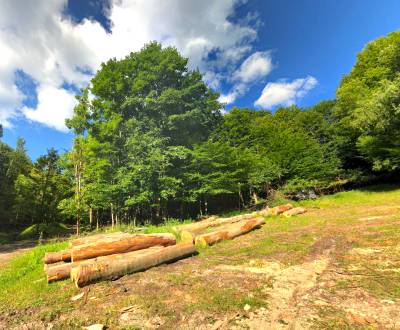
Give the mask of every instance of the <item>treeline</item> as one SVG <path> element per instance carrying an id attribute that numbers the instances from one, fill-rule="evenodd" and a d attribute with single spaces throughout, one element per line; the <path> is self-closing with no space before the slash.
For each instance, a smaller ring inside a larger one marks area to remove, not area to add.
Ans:
<path id="1" fill-rule="evenodd" d="M 60 158 L 53 149 L 32 164 L 26 154 L 21 141 L 15 151 L 1 143 L 0 176 L 0 218 L 10 221 L 35 222 L 75 219 L 93 222 L 159 222 L 169 217 L 184 218 L 257 204 L 262 199 L 272 198 L 276 190 L 290 194 L 328 191 L 347 182 L 355 182 L 372 175 L 397 174 L 400 161 L 400 31 L 372 42 L 360 53 L 353 69 L 340 83 L 335 100 L 323 101 L 308 109 L 301 109 L 296 106 L 281 108 L 274 112 L 235 108 L 225 115 L 220 111 L 224 108 L 218 101 L 219 95 L 205 85 L 200 72 L 188 70 L 187 61 L 173 48 L 163 48 L 157 43 L 148 44 L 140 52 L 132 53 L 123 60 L 112 59 L 103 64 L 87 88 L 77 97 L 79 101 L 72 118 L 65 121 L 75 134 L 74 147 Z"/>

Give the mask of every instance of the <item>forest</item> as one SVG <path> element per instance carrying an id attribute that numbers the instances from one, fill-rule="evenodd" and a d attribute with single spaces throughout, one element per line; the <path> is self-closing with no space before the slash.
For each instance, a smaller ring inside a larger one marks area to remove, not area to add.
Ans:
<path id="1" fill-rule="evenodd" d="M 74 132 L 74 140 L 72 149 L 62 154 L 52 148 L 35 160 L 29 159 L 23 138 L 19 139 L 15 149 L 0 141 L 0 222 L 3 226 L 22 227 L 34 224 L 73 223 L 86 227 L 125 223 L 160 223 L 168 218 L 185 219 L 235 209 L 248 208 L 284 195 L 296 198 L 307 198 L 345 188 L 394 177 L 399 173 L 400 159 L 400 32 L 394 32 L 369 43 L 358 55 L 355 65 L 339 84 L 335 99 L 323 101 L 308 108 L 293 106 L 280 108 L 275 111 L 236 108 L 226 111 L 217 94 L 203 82 L 202 72 L 188 69 L 188 59 L 181 56 L 175 48 L 163 47 L 157 42 L 148 43 L 141 51 L 132 53 L 122 60 L 111 59 L 102 65 L 90 83 L 77 97 L 79 102 L 71 118 L 66 120 L 66 126 Z M 0 125 L 0 140 L 3 133 Z"/>

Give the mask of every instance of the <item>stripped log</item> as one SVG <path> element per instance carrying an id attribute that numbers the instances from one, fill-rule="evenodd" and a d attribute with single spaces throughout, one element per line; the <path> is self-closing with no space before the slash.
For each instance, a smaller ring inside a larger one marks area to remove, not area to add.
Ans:
<path id="1" fill-rule="evenodd" d="M 71 250 L 67 249 L 68 250 L 64 250 L 57 252 L 49 252 L 45 253 L 44 259 L 44 263 L 47 264 L 51 264 L 56 263 L 61 261 L 66 262 L 70 261 L 71 259 Z"/>
<path id="2" fill-rule="evenodd" d="M 92 235 L 88 236 L 80 237 L 69 242 L 69 246 L 72 247 L 84 244 L 95 242 L 99 240 L 110 239 L 115 239 L 119 237 L 122 237 L 131 236 L 132 234 L 120 232 L 117 232 L 113 233 L 107 233 Z"/>
<path id="3" fill-rule="evenodd" d="M 274 215 L 278 215 L 293 208 L 294 207 L 290 204 L 286 204 L 284 205 L 280 205 L 269 209 L 269 214 Z"/>
<path id="4" fill-rule="evenodd" d="M 261 226 L 266 221 L 261 217 L 241 221 L 238 223 L 227 225 L 216 231 L 208 233 L 195 237 L 195 245 L 203 247 L 214 244 L 220 241 L 234 238 L 250 231 Z"/>
<path id="5" fill-rule="evenodd" d="M 300 214 L 306 213 L 306 209 L 302 207 L 295 207 L 297 208 L 293 208 L 287 211 L 283 212 L 283 214 L 285 217 L 289 217 Z"/>
<path id="6" fill-rule="evenodd" d="M 200 231 L 211 226 L 212 226 L 213 222 L 216 221 L 217 217 L 216 216 L 212 216 L 210 217 L 205 219 L 194 223 L 178 225 L 173 228 L 176 232 L 187 231 Z"/>
<path id="7" fill-rule="evenodd" d="M 216 218 L 202 221 L 191 224 L 183 225 L 174 228 L 181 232 L 189 232 L 195 235 L 200 233 L 206 229 L 212 227 L 216 227 L 241 221 L 247 219 L 253 218 L 258 215 L 257 211 L 249 214 L 243 214 L 231 217 L 223 218 Z"/>
<path id="8" fill-rule="evenodd" d="M 73 262 L 81 260 L 94 258 L 99 256 L 103 256 L 120 253 L 124 253 L 139 250 L 158 245 L 163 246 L 176 245 L 176 239 L 174 235 L 169 233 L 164 233 L 162 234 L 139 234 L 120 237 L 115 239 L 105 240 L 98 240 L 98 241 L 73 247 L 71 251 L 71 259 Z"/>
<path id="9" fill-rule="evenodd" d="M 96 261 L 88 264 L 83 264 L 71 269 L 71 279 L 78 288 L 100 280 L 110 279 L 126 275 L 132 273 L 145 270 L 158 265 L 171 262 L 193 255 L 197 253 L 196 247 L 192 244 L 180 244 L 172 246 L 166 247 L 158 251 L 149 251 L 140 255 L 136 255 L 135 253 L 126 253 L 121 255 L 121 258 L 117 259 Z"/>
<path id="10" fill-rule="evenodd" d="M 120 259 L 124 254 L 116 254 L 114 255 L 105 256 L 91 259 L 79 261 L 67 263 L 62 263 L 51 265 L 45 265 L 44 269 L 46 274 L 48 283 L 65 279 L 70 278 L 70 273 L 71 269 L 80 265 L 85 264 L 89 264 L 98 261 L 107 260 L 111 260 Z M 136 253 L 136 255 L 139 255 L 162 249 L 163 247 L 159 246 L 155 246 L 147 249 L 135 251 L 130 253 Z"/>

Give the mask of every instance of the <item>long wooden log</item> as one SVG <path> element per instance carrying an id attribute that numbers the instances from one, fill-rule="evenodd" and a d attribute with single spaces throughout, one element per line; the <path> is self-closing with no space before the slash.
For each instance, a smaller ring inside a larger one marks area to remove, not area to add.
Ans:
<path id="1" fill-rule="evenodd" d="M 182 234 L 184 232 L 189 232 L 196 235 L 202 232 L 207 228 L 216 227 L 227 224 L 238 222 L 246 219 L 250 219 L 255 217 L 258 213 L 256 212 L 247 214 L 243 214 L 231 217 L 223 218 L 215 218 L 208 220 L 200 221 L 192 224 L 182 225 L 174 228 Z"/>
<path id="2" fill-rule="evenodd" d="M 73 262 L 81 260 L 94 258 L 99 256 L 103 256 L 120 253 L 124 253 L 139 250 L 158 245 L 165 246 L 176 245 L 176 239 L 174 235 L 169 233 L 164 233 L 162 234 L 138 234 L 110 240 L 98 240 L 98 241 L 73 247 L 71 251 L 71 259 Z"/>
<path id="3" fill-rule="evenodd" d="M 234 238 L 250 231 L 261 226 L 266 221 L 261 217 L 241 221 L 240 222 L 224 226 L 224 227 L 216 231 L 208 233 L 195 237 L 195 245 L 203 247 L 214 244 L 220 241 Z"/>
<path id="4" fill-rule="evenodd" d="M 210 226 L 217 218 L 216 216 L 212 216 L 210 217 L 200 221 L 188 224 L 184 224 L 176 226 L 173 228 L 176 232 L 187 231 L 197 230 L 201 230 Z"/>
<path id="5" fill-rule="evenodd" d="M 51 264 L 56 263 L 62 261 L 67 262 L 71 260 L 71 250 L 67 249 L 68 250 L 64 250 L 57 252 L 49 252 L 45 253 L 44 259 L 44 263 L 47 264 Z"/>
<path id="6" fill-rule="evenodd" d="M 121 258 L 112 260 L 102 260 L 93 262 L 93 263 L 80 265 L 71 269 L 71 279 L 78 288 L 100 280 L 104 280 L 118 277 L 135 272 L 142 271 L 161 264 L 171 262 L 193 255 L 197 253 L 196 247 L 192 244 L 180 244 L 172 246 L 166 247 L 158 251 L 150 251 L 141 255 L 137 255 L 130 253 L 121 254 Z"/>
<path id="7" fill-rule="evenodd" d="M 283 212 L 283 215 L 286 217 L 290 217 L 295 215 L 302 214 L 306 212 L 306 209 L 302 207 L 295 207 L 297 208 L 293 208 L 287 211 Z"/>
<path id="8" fill-rule="evenodd" d="M 123 257 L 123 254 L 116 254 L 112 255 L 104 256 L 98 258 L 79 261 L 67 263 L 62 263 L 51 265 L 45 265 L 44 269 L 46 274 L 48 283 L 65 279 L 70 278 L 70 273 L 71 269 L 80 265 L 85 264 L 89 264 L 98 261 L 119 259 Z M 148 253 L 151 251 L 156 251 L 164 248 L 160 246 L 155 246 L 147 249 L 130 252 L 139 255 Z"/>
<path id="9" fill-rule="evenodd" d="M 67 262 L 71 261 L 71 248 L 75 246 L 92 243 L 97 241 L 114 240 L 122 237 L 135 236 L 133 234 L 118 232 L 119 233 L 101 234 L 93 235 L 79 238 L 74 240 L 69 243 L 70 247 L 69 249 L 64 250 L 56 252 L 49 252 L 45 253 L 44 260 L 44 264 L 53 264 L 62 261 Z"/>
<path id="10" fill-rule="evenodd" d="M 269 214 L 274 215 L 278 215 L 293 208 L 293 205 L 291 204 L 286 204 L 284 205 L 280 205 L 269 209 Z"/>
<path id="11" fill-rule="evenodd" d="M 80 237 L 69 242 L 69 246 L 72 247 L 84 244 L 95 242 L 99 240 L 109 239 L 113 239 L 124 236 L 131 236 L 132 234 L 120 232 L 116 232 L 114 233 L 106 233 L 98 234 L 87 236 Z"/>

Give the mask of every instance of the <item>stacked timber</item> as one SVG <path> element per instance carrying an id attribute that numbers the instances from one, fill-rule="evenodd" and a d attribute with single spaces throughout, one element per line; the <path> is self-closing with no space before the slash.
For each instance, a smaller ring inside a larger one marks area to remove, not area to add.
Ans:
<path id="1" fill-rule="evenodd" d="M 121 276 L 126 274 L 145 270 L 158 265 L 175 261 L 193 255 L 197 253 L 196 247 L 192 244 L 177 244 L 179 245 L 170 246 L 155 250 L 146 249 L 145 252 L 137 253 L 140 251 L 136 251 L 119 255 L 119 259 L 114 259 L 110 257 L 95 260 L 94 262 L 82 264 L 71 269 L 71 279 L 77 287 L 81 287 L 99 280 L 110 279 Z"/>
<path id="2" fill-rule="evenodd" d="M 288 216 L 304 213 L 306 209 L 294 207 L 289 204 L 247 214 L 224 218 L 211 217 L 195 223 L 179 225 L 174 228 L 181 238 L 181 243 L 177 245 L 175 236 L 169 233 L 155 234 L 132 234 L 124 233 L 102 234 L 81 237 L 71 241 L 68 248 L 62 251 L 46 253 L 44 260 L 48 283 L 64 279 L 71 278 L 78 288 L 102 280 L 106 280 L 145 270 L 162 264 L 172 262 L 193 255 L 197 253 L 197 247 L 212 245 L 223 240 L 228 240 L 247 233 L 263 225 L 265 221 L 263 216 L 281 214 Z M 207 232 L 209 228 L 214 231 Z"/>

